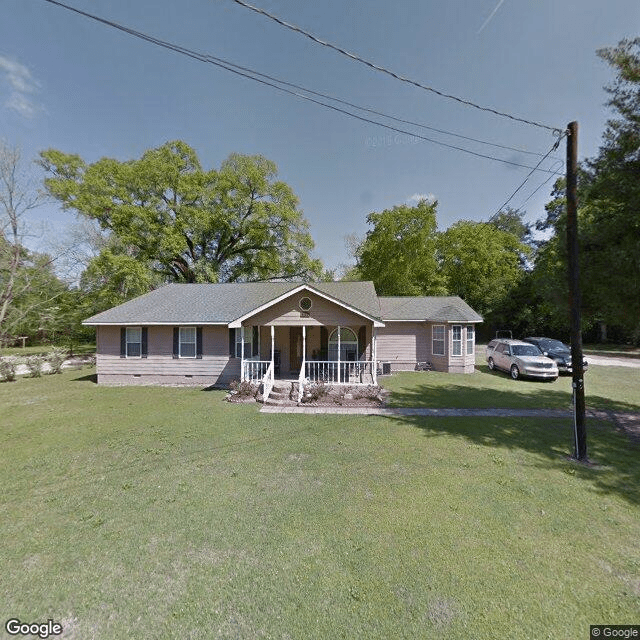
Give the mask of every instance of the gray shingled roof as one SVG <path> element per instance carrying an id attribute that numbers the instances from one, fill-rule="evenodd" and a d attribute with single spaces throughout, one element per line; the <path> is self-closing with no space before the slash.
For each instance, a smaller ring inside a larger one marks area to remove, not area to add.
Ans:
<path id="1" fill-rule="evenodd" d="M 379 297 L 382 321 L 421 321 L 464 322 L 475 323 L 484 320 L 467 303 L 457 296 L 431 296 L 427 297 Z"/>
<path id="2" fill-rule="evenodd" d="M 266 283 L 180 284 L 170 284 L 91 317 L 83 322 L 89 325 L 108 324 L 227 324 L 250 314 L 257 309 L 305 284 L 300 282 L 270 282 Z M 482 322 L 482 318 L 459 297 L 378 297 L 372 282 L 332 282 L 310 283 L 306 286 L 328 296 L 336 301 L 357 311 L 370 318 L 384 321 L 400 320 L 458 322 Z"/>
<path id="3" fill-rule="evenodd" d="M 304 284 L 300 282 L 270 282 L 264 283 L 182 284 L 170 284 L 86 319 L 83 324 L 195 324 L 227 324 L 243 316 Z M 372 282 L 323 282 L 309 284 L 308 286 L 372 318 L 378 319 L 380 315 L 378 299 Z"/>

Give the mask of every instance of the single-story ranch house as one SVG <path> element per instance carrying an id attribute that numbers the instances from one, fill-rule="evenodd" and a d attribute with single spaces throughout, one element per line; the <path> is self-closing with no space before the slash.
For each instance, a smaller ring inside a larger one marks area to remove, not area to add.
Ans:
<path id="1" fill-rule="evenodd" d="M 236 379 L 273 384 L 274 378 L 282 377 L 307 382 L 325 381 L 334 384 L 376 384 L 378 373 L 416 369 L 428 362 L 435 371 L 469 373 L 474 371 L 475 325 L 483 319 L 458 297 L 378 297 L 372 282 L 331 282 L 309 283 L 266 282 L 260 283 L 192 284 L 170 284 L 89 318 L 83 324 L 97 327 L 97 374 L 99 384 L 153 384 L 226 385 Z"/>

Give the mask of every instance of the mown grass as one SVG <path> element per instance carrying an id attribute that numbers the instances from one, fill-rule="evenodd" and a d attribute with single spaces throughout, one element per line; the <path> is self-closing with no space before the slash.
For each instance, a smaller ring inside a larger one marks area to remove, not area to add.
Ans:
<path id="1" fill-rule="evenodd" d="M 380 380 L 384 386 L 393 392 L 389 402 L 393 406 L 428 407 L 433 408 L 528 408 L 570 409 L 572 405 L 572 376 L 561 375 L 555 382 L 532 380 L 512 380 L 508 374 L 489 370 L 486 364 L 477 364 L 475 373 L 466 375 L 431 372 L 413 372 L 399 373 Z M 585 372 L 585 400 L 588 408 L 631 412 L 640 411 L 640 368 L 592 366 Z"/>
<path id="2" fill-rule="evenodd" d="M 316 639 L 337 638 L 570 639 L 588 636 L 589 623 L 637 623 L 640 607 L 640 513 L 638 447 L 609 423 L 589 422 L 589 445 L 596 467 L 570 462 L 571 424 L 565 420 L 399 418 L 260 414 L 256 405 L 229 405 L 221 393 L 194 389 L 97 387 L 86 370 L 0 384 L 0 481 L 3 488 L 0 523 L 3 564 L 0 591 L 5 619 L 62 621 L 65 638 L 269 638 Z M 508 380 L 513 395 L 524 388 Z M 435 380 L 432 374 L 413 374 L 418 379 Z"/>

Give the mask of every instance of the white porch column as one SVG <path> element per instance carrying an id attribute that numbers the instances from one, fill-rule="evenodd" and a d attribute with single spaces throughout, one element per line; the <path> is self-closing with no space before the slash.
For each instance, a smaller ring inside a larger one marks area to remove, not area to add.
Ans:
<path id="1" fill-rule="evenodd" d="M 337 335 L 338 339 L 337 344 L 338 354 L 337 352 L 338 372 L 338 377 L 337 381 L 339 385 L 341 381 L 340 361 L 341 353 L 341 329 L 339 325 L 337 328 Z"/>
<path id="2" fill-rule="evenodd" d="M 240 329 L 241 337 L 241 381 L 245 381 L 244 355 L 244 348 L 245 328 L 242 324 Z"/>
<path id="3" fill-rule="evenodd" d="M 270 330 L 271 328 L 270 334 L 271 332 L 271 358 L 270 356 L 272 371 L 274 370 L 274 336 L 275 334 L 274 325 L 271 325 Z"/>
<path id="4" fill-rule="evenodd" d="M 376 386 L 377 384 L 377 328 L 372 326 L 372 363 L 373 381 Z"/>
<path id="5" fill-rule="evenodd" d="M 302 353 L 302 369 L 304 373 L 306 373 L 305 369 L 306 355 L 306 325 L 302 325 L 302 338 L 303 342 Z"/>

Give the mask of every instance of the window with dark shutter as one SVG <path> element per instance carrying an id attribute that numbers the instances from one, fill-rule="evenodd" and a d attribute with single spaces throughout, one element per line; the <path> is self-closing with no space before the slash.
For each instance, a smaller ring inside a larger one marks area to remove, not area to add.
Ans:
<path id="1" fill-rule="evenodd" d="M 326 361 L 328 358 L 328 330 L 326 326 L 321 326 L 320 331 L 320 360 Z"/>
<path id="2" fill-rule="evenodd" d="M 126 358 L 126 329 L 125 327 L 121 327 L 120 336 L 120 358 Z"/>
<path id="3" fill-rule="evenodd" d="M 179 356 L 179 327 L 174 327 L 173 330 L 173 358 L 178 360 Z"/>
<path id="4" fill-rule="evenodd" d="M 202 359 L 203 353 L 203 331 L 202 327 L 197 327 L 196 332 L 196 359 Z"/>
<path id="5" fill-rule="evenodd" d="M 236 333 L 236 330 L 230 327 L 229 332 L 229 357 L 234 358 L 235 356 Z"/>
<path id="6" fill-rule="evenodd" d="M 148 327 L 142 327 L 141 334 L 141 358 L 148 358 Z"/>
<path id="7" fill-rule="evenodd" d="M 259 326 L 253 326 L 252 347 L 252 356 L 259 356 Z"/>
<path id="8" fill-rule="evenodd" d="M 364 360 L 366 351 L 367 344 L 366 333 L 366 326 L 360 326 L 358 333 L 358 342 L 359 358 Z"/>

